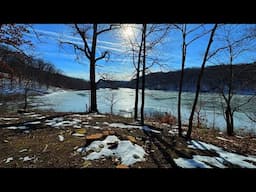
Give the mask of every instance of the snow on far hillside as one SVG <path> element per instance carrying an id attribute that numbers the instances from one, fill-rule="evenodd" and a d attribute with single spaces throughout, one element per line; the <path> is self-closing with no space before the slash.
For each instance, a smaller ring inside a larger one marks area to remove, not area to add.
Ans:
<path id="1" fill-rule="evenodd" d="M 24 94 L 25 86 L 25 81 L 21 81 L 21 83 L 16 83 L 19 81 L 16 79 L 15 78 L 12 82 L 10 79 L 6 78 L 1 78 L 0 81 L 0 93 L 3 94 L 7 94 L 5 95 L 12 94 Z M 47 86 L 43 85 L 38 84 L 40 83 L 34 82 L 33 81 L 33 85 L 29 87 L 28 87 L 32 93 L 33 92 L 40 94 L 52 93 L 58 91 L 63 90 L 60 88 L 49 86 L 47 89 Z M 2 72 L 1 74 L 3 74 Z"/>

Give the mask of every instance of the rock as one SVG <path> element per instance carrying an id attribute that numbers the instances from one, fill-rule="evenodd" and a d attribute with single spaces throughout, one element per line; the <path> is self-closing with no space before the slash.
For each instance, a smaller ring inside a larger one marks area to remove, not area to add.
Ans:
<path id="1" fill-rule="evenodd" d="M 104 144 L 100 144 L 99 146 L 100 148 L 104 148 Z"/>
<path id="2" fill-rule="evenodd" d="M 99 140 L 103 138 L 103 134 L 101 133 L 95 133 L 97 134 L 93 134 L 86 136 L 86 140 L 92 141 L 95 140 Z"/>
<path id="3" fill-rule="evenodd" d="M 105 131 L 103 131 L 103 135 L 106 136 L 115 134 L 115 131 L 109 130 Z"/>
<path id="4" fill-rule="evenodd" d="M 83 137 L 85 136 L 85 134 L 75 133 L 73 133 L 72 136 Z"/>
<path id="5" fill-rule="evenodd" d="M 118 148 L 117 147 L 118 145 L 118 141 L 117 141 L 113 143 L 108 143 L 109 147 L 107 148 L 112 149 Z"/>
<path id="6" fill-rule="evenodd" d="M 46 144 L 42 152 L 46 152 L 47 148 L 48 148 L 48 144 Z"/>
<path id="7" fill-rule="evenodd" d="M 25 130 L 25 131 L 22 132 L 28 134 L 31 132 L 29 130 Z"/>
<path id="8" fill-rule="evenodd" d="M 80 128 L 81 129 L 76 129 L 75 132 L 81 134 L 86 134 L 87 130 L 86 132 L 86 129 Z"/>
<path id="9" fill-rule="evenodd" d="M 64 137 L 62 135 L 58 135 L 59 142 L 60 140 L 61 142 L 64 141 Z"/>
<path id="10" fill-rule="evenodd" d="M 91 164 L 91 162 L 89 161 L 84 161 L 82 167 L 82 168 L 86 168 L 90 166 Z"/>
<path id="11" fill-rule="evenodd" d="M 76 146 L 72 149 L 75 150 L 76 150 L 80 147 L 78 146 Z"/>
<path id="12" fill-rule="evenodd" d="M 136 141 L 135 137 L 131 136 L 127 136 L 127 139 L 133 143 L 136 143 Z"/>
<path id="13" fill-rule="evenodd" d="M 17 113 L 21 113 L 19 114 L 27 112 L 25 109 L 19 109 L 18 108 Z"/>
<path id="14" fill-rule="evenodd" d="M 103 131 L 103 135 L 106 136 L 110 135 L 109 134 L 109 131 Z"/>
<path id="15" fill-rule="evenodd" d="M 141 141 L 142 141 L 142 138 L 138 137 L 135 137 L 136 140 Z"/>
<path id="16" fill-rule="evenodd" d="M 125 169 L 129 168 L 129 166 L 122 164 L 120 164 L 116 166 L 116 168 Z"/>
<path id="17" fill-rule="evenodd" d="M 95 148 L 94 151 L 98 153 L 100 152 L 102 148 Z"/>
<path id="18" fill-rule="evenodd" d="M 134 153 L 133 158 L 137 159 L 141 158 L 136 154 L 135 155 Z"/>

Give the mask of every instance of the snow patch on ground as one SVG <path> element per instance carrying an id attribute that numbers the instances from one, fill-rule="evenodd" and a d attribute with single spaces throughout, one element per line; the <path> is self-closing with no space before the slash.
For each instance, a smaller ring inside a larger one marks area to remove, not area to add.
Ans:
<path id="1" fill-rule="evenodd" d="M 28 129 L 28 127 L 24 126 L 11 126 L 4 128 L 7 129 L 14 130 L 19 129 Z"/>
<path id="2" fill-rule="evenodd" d="M 113 123 L 109 124 L 110 127 L 117 128 L 130 128 L 141 129 L 141 126 L 131 125 L 126 125 L 122 123 Z"/>
<path id="3" fill-rule="evenodd" d="M 224 163 L 224 162 L 228 163 L 228 162 L 232 164 L 237 165 L 243 168 L 256 168 L 256 166 L 251 163 L 245 161 L 252 161 L 256 163 L 256 156 L 249 155 L 247 156 L 241 155 L 234 153 L 226 151 L 222 148 L 209 144 L 199 141 L 192 140 L 189 142 L 188 148 L 198 149 L 201 150 L 209 150 L 214 151 L 219 154 L 219 157 L 213 157 L 201 156 L 200 155 L 201 160 L 210 163 L 211 164 L 212 162 L 214 166 L 216 166 L 222 168 L 217 162 L 213 163 L 213 161 L 215 161 L 214 158 L 220 163 Z M 197 161 L 199 157 L 197 155 L 196 157 Z M 202 159 L 202 157 L 203 157 L 203 160 Z"/>
<path id="4" fill-rule="evenodd" d="M 19 151 L 20 153 L 25 152 L 29 151 L 27 150 L 29 149 L 23 149 Z"/>
<path id="5" fill-rule="evenodd" d="M 106 117 L 106 115 L 96 114 L 91 114 L 91 117 L 102 118 Z"/>
<path id="6" fill-rule="evenodd" d="M 218 139 L 224 141 L 233 142 L 233 140 L 229 140 L 225 138 L 221 137 L 215 137 Z"/>
<path id="7" fill-rule="evenodd" d="M 60 140 L 61 142 L 64 141 L 64 136 L 60 135 L 58 135 L 59 142 Z"/>
<path id="8" fill-rule="evenodd" d="M 193 159 L 200 162 L 205 162 L 209 163 L 209 164 L 219 168 L 225 168 L 227 167 L 223 165 L 224 160 L 222 158 L 218 157 L 200 156 L 202 155 L 195 155 L 194 154 Z"/>
<path id="9" fill-rule="evenodd" d="M 149 126 L 144 126 L 143 125 L 142 130 L 156 133 L 160 134 L 162 132 L 155 130 L 154 130 L 148 127 Z"/>
<path id="10" fill-rule="evenodd" d="M 23 124 L 25 125 L 36 125 L 42 123 L 39 121 L 32 121 L 34 122 L 29 122 Z"/>
<path id="11" fill-rule="evenodd" d="M 85 157 L 83 157 L 83 159 L 88 160 L 92 160 L 99 159 L 105 157 L 114 156 L 122 159 L 121 160 L 122 164 L 129 165 L 131 165 L 139 161 L 145 161 L 144 155 L 146 154 L 146 153 L 142 147 L 127 140 L 119 140 L 116 136 L 112 135 L 109 136 L 104 139 L 106 140 L 100 141 L 96 141 L 92 142 L 89 146 L 83 149 L 84 148 L 80 148 L 76 151 L 80 152 L 85 151 L 87 152 L 91 150 L 94 151 Z M 109 150 L 109 146 L 114 143 L 118 144 L 117 145 L 117 147 Z"/>
<path id="12" fill-rule="evenodd" d="M 24 163 L 26 161 L 37 160 L 35 157 L 36 156 L 31 157 L 27 156 L 23 157 L 20 157 L 19 160 L 23 160 Z"/>
<path id="13" fill-rule="evenodd" d="M 19 120 L 19 118 L 10 118 L 4 117 L 0 117 L 0 120 L 7 121 L 15 120 Z"/>
<path id="14" fill-rule="evenodd" d="M 5 163 L 8 163 L 13 160 L 13 157 L 10 157 L 6 159 Z"/>
<path id="15" fill-rule="evenodd" d="M 175 161 L 175 162 L 179 167 L 186 168 L 211 168 L 211 167 L 202 162 L 199 161 L 194 159 L 178 158 L 173 160 Z"/>
<path id="16" fill-rule="evenodd" d="M 85 136 L 85 134 L 77 133 L 73 133 L 72 136 L 83 137 Z"/>

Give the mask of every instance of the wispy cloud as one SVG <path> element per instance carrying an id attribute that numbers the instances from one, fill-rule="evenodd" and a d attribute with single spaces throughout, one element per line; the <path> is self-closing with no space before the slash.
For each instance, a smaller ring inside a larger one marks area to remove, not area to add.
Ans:
<path id="1" fill-rule="evenodd" d="M 60 33 L 55 32 L 51 31 L 36 29 L 35 30 L 35 31 L 45 35 L 53 37 L 60 41 L 72 43 L 79 45 L 83 45 L 83 42 L 80 37 L 77 37 Z M 98 40 L 97 42 L 99 43 L 98 48 L 102 48 L 118 52 L 125 52 L 125 49 L 120 48 L 120 43 L 117 43 L 108 41 Z M 88 43 L 90 45 L 91 45 L 91 41 L 89 38 Z M 111 46 L 106 46 L 109 45 Z M 106 45 L 103 45 L 104 44 Z"/>

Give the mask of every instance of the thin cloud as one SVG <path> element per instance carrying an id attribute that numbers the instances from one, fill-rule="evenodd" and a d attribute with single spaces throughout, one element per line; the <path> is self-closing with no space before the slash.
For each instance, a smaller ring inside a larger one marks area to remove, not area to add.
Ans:
<path id="1" fill-rule="evenodd" d="M 73 43 L 80 45 L 83 45 L 83 40 L 82 42 L 81 38 L 68 35 L 66 35 L 59 33 L 51 31 L 36 29 L 34 30 L 37 32 L 39 32 L 45 34 L 49 36 L 58 37 L 59 39 L 59 40 L 68 42 Z M 124 49 L 120 49 L 120 44 L 118 43 L 110 42 L 108 41 L 98 40 L 98 43 L 102 44 L 106 44 L 111 45 L 113 46 L 99 45 L 97 46 L 100 48 L 104 48 L 110 50 L 116 51 L 118 52 L 122 52 L 126 51 Z M 91 45 L 91 40 L 90 41 L 89 39 L 88 44 Z"/>

